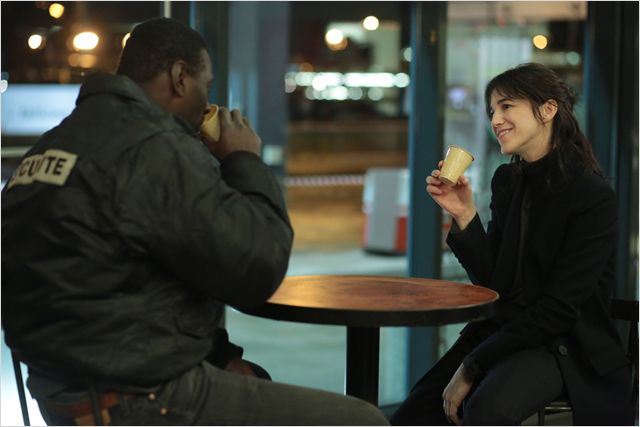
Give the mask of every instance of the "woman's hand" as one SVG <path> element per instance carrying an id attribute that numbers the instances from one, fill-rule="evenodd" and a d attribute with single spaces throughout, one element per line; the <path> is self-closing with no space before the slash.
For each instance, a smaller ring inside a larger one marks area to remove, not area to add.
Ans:
<path id="1" fill-rule="evenodd" d="M 433 199 L 437 203 L 452 216 L 461 230 L 465 228 L 476 215 L 476 211 L 471 188 L 468 178 L 463 175 L 455 186 L 448 186 L 438 179 L 441 170 L 437 169 L 432 171 L 431 175 L 426 178 L 427 185 L 426 190 Z M 442 166 L 443 162 L 439 161 L 438 168 Z"/>
<path id="2" fill-rule="evenodd" d="M 468 394 L 471 388 L 472 383 L 466 380 L 463 370 L 464 368 L 462 364 L 461 364 L 446 387 L 442 395 L 443 401 L 443 407 L 445 414 L 449 421 L 457 425 L 462 424 L 458 416 L 458 410 L 464 399 Z"/>

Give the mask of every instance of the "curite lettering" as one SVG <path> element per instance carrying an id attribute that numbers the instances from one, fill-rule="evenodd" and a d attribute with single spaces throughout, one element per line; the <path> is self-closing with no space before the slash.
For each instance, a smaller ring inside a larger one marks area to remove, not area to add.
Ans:
<path id="1" fill-rule="evenodd" d="M 65 184 L 73 169 L 77 160 L 77 155 L 62 150 L 50 149 L 41 154 L 33 155 L 23 159 L 20 165 L 15 172 L 8 184 L 8 188 L 18 185 L 28 185 L 35 182 L 39 182 L 61 186 Z"/>
<path id="2" fill-rule="evenodd" d="M 37 173 L 41 166 L 43 162 L 43 158 L 39 158 L 32 161 L 29 167 L 28 176 L 33 176 Z"/>
<path id="3" fill-rule="evenodd" d="M 67 160 L 68 159 L 62 158 L 58 158 L 56 161 L 56 165 L 53 171 L 53 174 L 56 175 L 61 175 L 62 171 L 62 169 Z"/>
<path id="4" fill-rule="evenodd" d="M 49 156 L 45 157 L 45 158 L 47 161 L 47 165 L 45 170 L 45 174 L 47 174 L 49 173 L 49 169 L 53 161 L 54 159 L 55 161 L 55 157 Z"/>

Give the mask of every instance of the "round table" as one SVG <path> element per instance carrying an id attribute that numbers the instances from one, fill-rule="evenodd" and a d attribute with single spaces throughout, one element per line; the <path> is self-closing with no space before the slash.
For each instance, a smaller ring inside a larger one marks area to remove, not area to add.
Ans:
<path id="1" fill-rule="evenodd" d="M 441 280 L 407 277 L 352 275 L 311 275 L 287 277 L 268 301 L 259 307 L 243 311 L 251 315 L 279 320 L 319 324 L 343 325 L 347 327 L 346 393 L 377 404 L 378 390 L 379 335 L 379 328 L 385 326 L 415 326 L 438 325 L 479 320 L 492 315 L 495 304 L 499 297 L 495 291 L 484 287 Z"/>

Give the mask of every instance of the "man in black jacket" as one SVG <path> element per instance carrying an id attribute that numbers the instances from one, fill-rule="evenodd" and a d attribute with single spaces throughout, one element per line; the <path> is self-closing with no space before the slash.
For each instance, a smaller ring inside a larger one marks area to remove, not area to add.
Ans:
<path id="1" fill-rule="evenodd" d="M 2 319 L 8 344 L 30 368 L 29 387 L 49 424 L 93 424 L 87 392 L 97 390 L 104 424 L 383 424 L 387 422 L 377 408 L 354 398 L 275 383 L 255 377 L 258 369 L 241 358 L 242 349 L 229 343 L 225 330 L 217 328 L 225 303 L 244 309 L 263 303 L 276 289 L 286 273 L 293 235 L 278 182 L 260 158 L 261 141 L 238 110 L 220 109 L 221 136 L 219 142 L 199 138 L 198 129 L 209 106 L 207 92 L 213 79 L 211 63 L 204 40 L 199 34 L 174 20 L 159 17 L 136 26 L 124 49 L 117 75 L 99 74 L 88 77 L 82 86 L 75 110 L 58 126 L 45 134 L 24 158 L 2 193 L 2 272 L 3 278 Z"/>

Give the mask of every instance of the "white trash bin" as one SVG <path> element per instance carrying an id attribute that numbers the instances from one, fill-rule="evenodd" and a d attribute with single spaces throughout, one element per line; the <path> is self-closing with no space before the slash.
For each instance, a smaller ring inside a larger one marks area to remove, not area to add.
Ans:
<path id="1" fill-rule="evenodd" d="M 405 254 L 407 246 L 407 236 L 408 192 L 409 176 L 407 168 L 372 168 L 366 171 L 363 195 L 363 210 L 365 217 L 363 236 L 363 247 L 366 251 L 394 254 Z"/>

